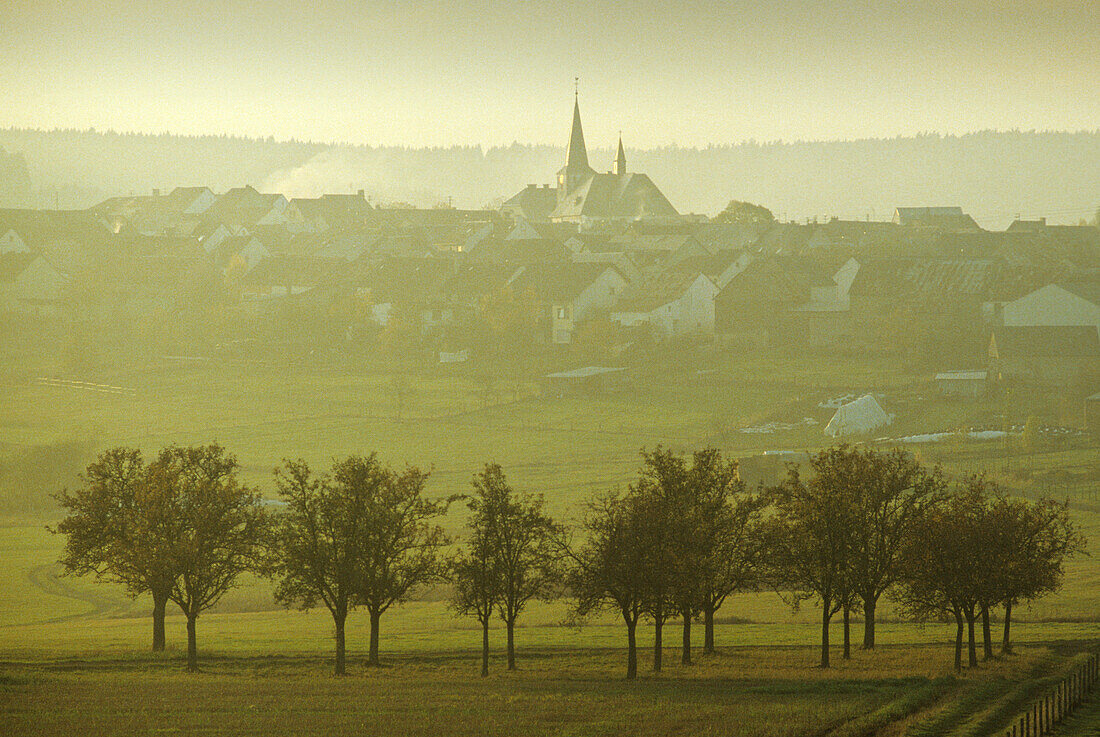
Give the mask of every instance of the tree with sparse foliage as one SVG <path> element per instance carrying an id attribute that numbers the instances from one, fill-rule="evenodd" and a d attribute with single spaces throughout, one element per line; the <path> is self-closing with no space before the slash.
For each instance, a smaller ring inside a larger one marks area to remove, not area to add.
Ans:
<path id="1" fill-rule="evenodd" d="M 146 467 L 140 450 L 119 447 L 102 452 L 87 468 L 82 477 L 83 485 L 74 491 L 63 491 L 56 498 L 67 514 L 52 531 L 66 536 L 65 549 L 60 562 L 67 572 L 79 575 L 92 573 L 100 580 L 121 584 L 132 598 L 151 593 L 153 600 L 153 651 L 163 651 L 165 647 L 165 623 L 166 607 L 176 576 L 171 560 L 163 552 L 173 544 L 173 526 L 161 515 L 163 508 L 149 503 L 153 499 L 148 492 Z"/>
<path id="2" fill-rule="evenodd" d="M 875 648 L 875 625 L 877 604 L 882 595 L 893 585 L 900 575 L 900 552 L 915 523 L 926 509 L 942 500 L 947 487 L 938 469 L 929 472 L 910 454 L 898 449 L 886 452 L 857 448 L 843 444 L 820 452 L 809 461 L 818 483 L 828 487 L 835 497 L 847 499 L 855 516 L 852 522 L 853 537 L 849 563 L 853 593 L 862 604 L 864 619 L 863 648 Z"/>
<path id="3" fill-rule="evenodd" d="M 691 528 L 696 553 L 691 556 L 692 576 L 696 584 L 695 596 L 702 613 L 704 625 L 704 653 L 715 653 L 714 628 L 715 614 L 731 594 L 757 587 L 763 550 L 760 533 L 762 511 L 766 504 L 766 496 L 746 494 L 736 461 L 725 461 L 717 449 L 709 448 L 695 452 L 687 483 L 696 501 Z M 685 660 L 690 660 L 690 637 L 688 632 L 685 636 Z"/>
<path id="4" fill-rule="evenodd" d="M 405 601 L 416 588 L 442 579 L 445 566 L 439 555 L 448 541 L 443 531 L 433 520 L 445 514 L 451 500 L 433 501 L 422 496 L 428 474 L 412 466 L 398 473 L 380 463 L 375 454 L 365 457 L 350 457 L 336 467 L 333 473 L 333 483 L 353 488 L 364 498 L 366 529 L 362 531 L 361 564 L 356 597 L 368 611 L 370 619 L 370 637 L 368 665 L 379 666 L 379 632 L 381 616 L 394 604 Z"/>
<path id="5" fill-rule="evenodd" d="M 636 496 L 613 492 L 597 497 L 588 506 L 580 528 L 585 540 L 576 547 L 563 540 L 563 549 L 572 563 L 567 579 L 569 590 L 575 598 L 575 611 L 580 617 L 603 608 L 614 609 L 623 619 L 627 634 L 627 679 L 635 679 L 637 675 L 637 656 L 636 631 L 638 622 L 644 611 L 648 589 L 647 570 L 648 546 L 646 517 Z"/>
<path id="6" fill-rule="evenodd" d="M 470 530 L 470 537 L 462 551 L 451 560 L 450 575 L 453 586 L 450 607 L 459 615 L 475 617 L 482 627 L 482 645 L 481 676 L 486 677 L 489 671 L 489 624 L 500 597 L 500 576 L 496 568 L 496 557 L 492 546 L 477 528 Z"/>
<path id="7" fill-rule="evenodd" d="M 1063 582 L 1065 561 L 1085 550 L 1085 539 L 1070 518 L 1068 503 L 1044 497 L 1034 501 L 1006 497 L 1000 487 L 979 475 L 970 482 L 982 485 L 993 500 L 987 513 L 987 526 L 984 537 L 988 563 L 985 578 L 990 584 L 980 601 L 985 655 L 991 658 L 993 649 L 989 610 L 996 605 L 1004 607 L 1002 653 L 1011 653 L 1011 621 L 1013 608 L 1020 603 L 1034 600 L 1057 590 Z"/>
<path id="8" fill-rule="evenodd" d="M 168 598 L 179 605 L 187 620 L 188 648 L 187 655 L 188 671 L 198 670 L 196 625 L 199 614 L 212 606 L 235 584 L 242 573 L 261 569 L 269 534 L 269 520 L 257 491 L 240 483 L 237 477 L 238 461 L 218 444 L 166 448 L 149 464 L 142 505 L 154 512 L 146 517 L 167 531 L 158 537 L 167 544 L 155 553 L 167 560 L 175 576 Z"/>
<path id="9" fill-rule="evenodd" d="M 977 664 L 974 636 L 974 625 L 983 591 L 991 586 L 986 578 L 988 557 L 983 556 L 986 509 L 985 489 L 980 485 L 965 483 L 947 496 L 942 503 L 926 511 L 916 522 L 900 556 L 903 571 L 897 596 L 903 607 L 916 618 L 952 617 L 956 625 L 955 642 L 955 669 L 961 669 L 965 625 L 969 625 L 970 641 L 968 661 L 971 667 Z"/>
<path id="10" fill-rule="evenodd" d="M 355 607 L 363 560 L 364 536 L 370 525 L 365 485 L 345 483 L 350 477 L 339 470 L 344 462 L 334 464 L 334 478 L 315 476 L 304 460 L 285 460 L 283 466 L 275 471 L 276 483 L 285 506 L 276 528 L 273 571 L 279 579 L 274 597 L 288 606 L 296 604 L 307 610 L 321 601 L 332 615 L 335 629 L 335 673 L 342 676 L 346 671 L 345 625 L 348 614 Z"/>
<path id="11" fill-rule="evenodd" d="M 815 478 L 804 482 L 796 466 L 790 466 L 785 481 L 769 490 L 775 513 L 768 521 L 765 531 L 769 556 L 768 576 L 776 590 L 794 606 L 807 599 L 816 599 L 821 605 L 821 643 L 820 666 L 826 669 L 830 664 L 829 628 L 833 615 L 849 607 L 854 597 L 851 584 L 850 568 L 853 543 L 855 514 L 849 499 L 836 493 L 832 485 Z"/>
<path id="12" fill-rule="evenodd" d="M 634 503 L 636 532 L 646 539 L 644 611 L 654 625 L 653 671 L 661 672 L 663 659 L 663 629 L 666 621 L 675 616 L 685 602 L 689 610 L 694 608 L 696 602 L 689 550 L 690 525 L 694 519 L 687 487 L 687 468 L 683 457 L 659 446 L 653 451 L 642 450 L 643 463 L 637 480 L 627 490 Z M 690 613 L 685 626 L 690 627 Z"/>
<path id="13" fill-rule="evenodd" d="M 474 514 L 473 527 L 490 547 L 494 558 L 494 570 L 499 578 L 497 608 L 506 628 L 508 670 L 515 670 L 514 630 L 517 619 L 532 599 L 551 595 L 560 580 L 555 546 L 555 524 L 543 511 L 545 501 L 539 496 L 516 494 L 508 483 L 501 467 L 496 464 L 487 464 L 473 480 L 475 493 L 469 505 Z"/>

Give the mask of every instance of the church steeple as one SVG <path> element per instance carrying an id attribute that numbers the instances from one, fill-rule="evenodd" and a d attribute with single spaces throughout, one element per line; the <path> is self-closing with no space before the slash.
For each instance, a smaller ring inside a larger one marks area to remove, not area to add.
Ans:
<path id="1" fill-rule="evenodd" d="M 570 140 L 568 145 L 566 167 L 580 171 L 589 169 L 589 165 L 580 116 L 578 94 L 575 90 L 575 101 Z"/>
<path id="2" fill-rule="evenodd" d="M 627 173 L 625 153 L 620 132 L 617 153 L 613 167 L 613 173 L 617 175 L 622 175 Z"/>
<path id="3" fill-rule="evenodd" d="M 575 89 L 575 95 L 572 128 L 568 146 L 565 166 L 558 173 L 557 185 L 559 203 L 571 191 L 588 179 L 594 173 L 589 164 L 580 118 L 578 94 Z"/>

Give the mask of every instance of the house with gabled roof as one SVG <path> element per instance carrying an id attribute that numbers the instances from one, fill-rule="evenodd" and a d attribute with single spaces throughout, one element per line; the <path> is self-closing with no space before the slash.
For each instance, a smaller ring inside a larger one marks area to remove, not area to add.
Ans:
<path id="1" fill-rule="evenodd" d="M 712 333 L 715 326 L 715 298 L 719 290 L 712 280 L 702 273 L 679 271 L 661 273 L 634 290 L 617 305 L 611 315 L 611 319 L 625 328 L 648 326 L 661 336 L 668 337 L 696 333 Z"/>
<path id="2" fill-rule="evenodd" d="M 68 280 L 40 253 L 28 251 L 0 251 L 0 312 L 13 312 L 46 315 L 56 313 L 61 307 L 64 290 Z"/>
<path id="3" fill-rule="evenodd" d="M 342 259 L 322 259 L 305 256 L 275 256 L 263 260 L 241 278 L 239 285 L 242 300 L 254 302 L 264 302 L 304 294 L 324 283 L 338 278 L 343 269 L 347 269 L 347 262 Z"/>
<path id="4" fill-rule="evenodd" d="M 1064 281 L 1054 284 L 1049 284 L 1001 306 L 1001 323 L 1006 326 L 1092 326 L 1100 333 L 1100 277 L 1075 281 Z"/>
<path id="5" fill-rule="evenodd" d="M 232 227 L 252 227 L 258 225 L 282 225 L 286 227 L 299 228 L 305 227 L 305 220 L 296 205 L 292 205 L 282 194 L 271 194 L 261 193 L 249 185 L 232 189 L 217 197 L 202 215 L 205 220 L 217 223 L 224 223 Z"/>
<path id="6" fill-rule="evenodd" d="M 214 264 L 225 273 L 233 273 L 242 276 L 250 271 L 264 259 L 271 257 L 270 251 L 256 237 L 249 235 L 227 237 L 222 240 L 214 250 L 209 254 Z"/>
<path id="7" fill-rule="evenodd" d="M 90 210 L 54 210 L 0 209 L 0 232 L 15 231 L 28 250 L 43 254 L 55 268 L 66 274 L 72 274 L 110 252 L 112 245 L 112 232 L 103 218 Z"/>
<path id="8" fill-rule="evenodd" d="M 556 344 L 572 343 L 574 333 L 578 325 L 600 313 L 609 311 L 622 296 L 628 284 L 627 279 L 612 265 L 596 263 L 542 263 L 521 266 L 509 279 L 508 286 L 514 293 L 531 297 L 536 301 L 548 322 L 548 334 L 550 341 Z"/>
<path id="9" fill-rule="evenodd" d="M 146 235 L 159 235 L 176 228 L 186 219 L 203 215 L 217 198 L 208 187 L 177 187 L 168 194 L 162 194 L 161 190 L 155 188 L 151 195 L 112 197 L 90 208 L 109 223 L 115 233 L 129 232 Z"/>
<path id="10" fill-rule="evenodd" d="M 539 185 L 533 184 L 528 184 L 525 188 L 504 202 L 501 206 L 501 212 L 514 221 L 523 220 L 530 223 L 548 222 L 550 215 L 557 205 L 557 191 L 548 184 Z"/>
<path id="11" fill-rule="evenodd" d="M 312 231 L 325 232 L 332 230 L 351 230 L 360 229 L 375 221 L 375 210 L 366 199 L 365 190 L 358 190 L 357 194 L 324 194 L 317 198 L 295 198 L 289 201 L 301 214 L 305 225 Z"/>
<path id="12" fill-rule="evenodd" d="M 533 222 L 520 219 L 516 221 L 505 237 L 507 241 L 522 240 L 552 240 L 563 242 L 576 233 L 576 227 L 567 223 Z"/>
<path id="13" fill-rule="evenodd" d="M 977 231 L 982 230 L 971 216 L 965 213 L 961 207 L 955 206 L 945 207 L 899 207 L 895 209 L 892 222 L 903 227 L 920 227 L 933 228 L 948 231 Z"/>

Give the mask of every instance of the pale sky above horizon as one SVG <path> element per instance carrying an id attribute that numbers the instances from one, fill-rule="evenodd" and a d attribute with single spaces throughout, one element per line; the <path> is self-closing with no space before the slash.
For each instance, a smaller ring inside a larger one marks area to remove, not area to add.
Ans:
<path id="1" fill-rule="evenodd" d="M 602 2 L 507 3 L 464 0 L 437 3 L 300 1 L 267 3 L 207 0 L 82 0 L 48 4 L 33 0 L 1 0 L 0 16 L 0 126 L 241 135 L 419 146 L 466 144 L 565 143 L 576 75 L 589 146 L 610 147 L 620 128 L 628 147 L 723 144 L 748 140 L 829 140 L 998 129 L 1093 130 L 1100 128 L 1100 2 L 1093 0 L 916 2 L 764 2 Z"/>

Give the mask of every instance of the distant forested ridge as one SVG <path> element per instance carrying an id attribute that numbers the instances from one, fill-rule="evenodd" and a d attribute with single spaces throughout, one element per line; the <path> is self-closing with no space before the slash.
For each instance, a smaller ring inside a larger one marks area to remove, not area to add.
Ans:
<path id="1" fill-rule="evenodd" d="M 1058 132 L 988 131 L 956 136 L 929 135 L 841 142 L 749 142 L 696 149 L 671 146 L 642 151 L 626 148 L 629 169 L 648 173 L 680 211 L 715 214 L 731 199 L 763 203 L 783 219 L 826 217 L 888 219 L 895 206 L 960 205 L 986 228 L 1002 229 L 1018 213 L 1025 217 L 1046 216 L 1051 223 L 1072 223 L 1092 218 L 1100 201 L 1100 131 L 1069 133 Z M 3 178 L 20 174 L 17 164 L 0 168 L 0 189 L 12 205 L 39 207 L 86 207 L 106 197 L 202 184 L 218 191 L 245 184 L 295 197 L 364 189 L 374 202 L 407 202 L 424 208 L 447 202 L 459 207 L 479 207 L 507 198 L 528 183 L 549 183 L 564 159 L 563 147 L 518 144 L 502 147 L 459 146 L 444 148 L 379 147 L 220 136 L 148 135 L 97 131 L 0 129 L 0 148 L 25 162 L 32 186 L 7 184 Z M 595 169 L 609 169 L 614 152 L 609 148 L 588 149 Z"/>

